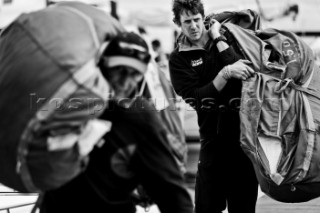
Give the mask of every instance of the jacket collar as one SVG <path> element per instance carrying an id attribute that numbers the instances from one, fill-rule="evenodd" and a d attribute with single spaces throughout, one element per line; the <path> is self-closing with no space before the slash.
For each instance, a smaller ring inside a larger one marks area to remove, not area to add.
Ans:
<path id="1" fill-rule="evenodd" d="M 195 45 L 182 33 L 181 32 L 177 39 L 178 49 L 179 52 L 183 51 L 200 50 L 205 50 L 205 48 L 204 47 L 200 47 Z M 208 41 L 207 44 L 205 46 L 209 45 L 208 44 Z"/>

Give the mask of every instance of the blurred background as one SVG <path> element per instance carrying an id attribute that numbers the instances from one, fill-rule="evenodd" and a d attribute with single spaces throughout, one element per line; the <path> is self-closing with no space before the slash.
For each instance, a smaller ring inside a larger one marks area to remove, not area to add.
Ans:
<path id="1" fill-rule="evenodd" d="M 308 44 L 315 48 L 320 48 L 320 42 L 318 38 L 320 30 L 320 25 L 318 22 L 320 19 L 320 0 L 225 0 L 221 1 L 217 0 L 203 0 L 206 14 L 213 12 L 217 12 L 238 10 L 251 8 L 259 12 L 262 18 L 263 26 L 265 28 L 269 27 L 286 30 L 293 31 L 306 38 Z M 172 21 L 172 15 L 171 8 L 172 0 L 77 0 L 94 5 L 111 13 L 120 20 L 123 25 L 130 29 L 131 28 L 141 27 L 145 29 L 149 36 L 153 39 L 157 38 L 161 41 L 164 51 L 169 52 L 173 49 L 175 36 L 178 30 Z M 62 1 L 60 0 L 0 0 L 0 28 L 3 28 L 21 13 L 40 9 L 45 7 L 54 2 Z"/>

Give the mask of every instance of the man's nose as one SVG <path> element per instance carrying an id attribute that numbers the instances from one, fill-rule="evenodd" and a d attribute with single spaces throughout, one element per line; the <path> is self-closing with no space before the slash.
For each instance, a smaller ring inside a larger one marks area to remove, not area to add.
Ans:
<path id="1" fill-rule="evenodd" d="M 131 78 L 133 77 L 129 78 L 125 81 L 124 86 L 127 88 L 132 88 L 133 86 L 133 88 L 137 87 L 138 83 L 139 82 L 134 79 L 136 78 Z"/>
<path id="2" fill-rule="evenodd" d="M 192 21 L 191 22 L 191 28 L 194 29 L 195 29 L 197 25 L 196 22 Z"/>

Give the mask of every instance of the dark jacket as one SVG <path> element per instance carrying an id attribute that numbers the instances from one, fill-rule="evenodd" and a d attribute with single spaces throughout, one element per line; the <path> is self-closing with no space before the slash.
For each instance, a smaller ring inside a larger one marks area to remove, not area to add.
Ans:
<path id="1" fill-rule="evenodd" d="M 43 206 L 46 212 L 89 212 L 128 213 L 135 212 L 135 207 L 131 200 L 131 193 L 138 185 L 142 185 L 148 194 L 158 206 L 162 213 L 192 213 L 193 207 L 190 196 L 184 186 L 183 177 L 175 160 L 169 146 L 168 140 L 172 138 L 160 119 L 159 114 L 149 102 L 139 98 L 130 109 L 124 109 L 112 103 L 101 118 L 112 122 L 112 128 L 110 132 L 106 134 L 104 138 L 105 142 L 101 148 L 96 147 L 90 155 L 90 161 L 87 169 L 84 173 L 68 184 L 58 190 L 47 192 L 44 198 Z"/>
<path id="2" fill-rule="evenodd" d="M 220 130 L 228 130 L 229 136 L 231 131 L 235 131 L 236 136 L 239 136 L 239 119 L 237 107 L 241 93 L 241 80 L 231 79 L 220 93 L 217 91 L 212 82 L 221 69 L 227 64 L 231 64 L 241 58 L 241 57 L 232 38 L 227 31 L 224 35 L 227 37 L 230 47 L 224 51 L 220 53 L 217 48 L 210 39 L 203 49 L 192 46 L 186 37 L 180 36 L 178 43 L 178 47 L 171 53 L 169 64 L 171 78 L 173 86 L 178 95 L 182 96 L 185 101 L 195 108 L 197 112 L 201 138 L 214 138 Z M 234 122 L 229 122 L 231 118 Z"/>

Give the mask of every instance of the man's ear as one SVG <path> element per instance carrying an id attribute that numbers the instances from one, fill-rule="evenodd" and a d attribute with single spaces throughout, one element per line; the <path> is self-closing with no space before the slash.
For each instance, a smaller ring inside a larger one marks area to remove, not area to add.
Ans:
<path id="1" fill-rule="evenodd" d="M 174 24 L 175 24 L 179 27 L 181 27 L 181 24 L 179 20 L 178 22 L 175 18 L 172 20 Z"/>

